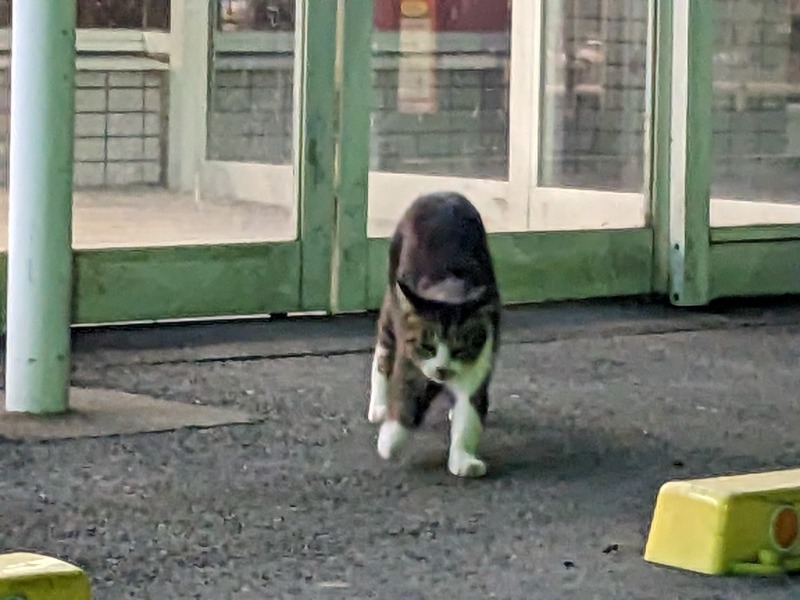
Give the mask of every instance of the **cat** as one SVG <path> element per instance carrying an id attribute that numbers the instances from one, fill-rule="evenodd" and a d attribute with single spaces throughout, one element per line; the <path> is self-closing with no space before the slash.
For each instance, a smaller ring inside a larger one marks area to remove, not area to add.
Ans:
<path id="1" fill-rule="evenodd" d="M 387 460 L 399 455 L 413 430 L 419 426 L 434 399 L 441 393 L 450 398 L 450 441 L 447 469 L 454 475 L 464 477 L 483 477 L 488 465 L 475 454 L 485 423 L 489 402 L 488 389 L 494 368 L 499 339 L 501 301 L 484 225 L 478 211 L 462 194 L 441 191 L 421 196 L 414 201 L 398 222 L 389 247 L 388 282 L 378 320 L 376 345 L 372 361 L 368 421 L 381 424 L 377 444 L 378 455 Z"/>

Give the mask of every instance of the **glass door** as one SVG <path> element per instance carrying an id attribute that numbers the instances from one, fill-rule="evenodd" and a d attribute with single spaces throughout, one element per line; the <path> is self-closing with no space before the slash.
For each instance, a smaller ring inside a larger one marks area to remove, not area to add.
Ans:
<path id="1" fill-rule="evenodd" d="M 149 0 L 133 8 L 78 1 L 73 232 L 74 272 L 73 322 L 86 324 L 280 313 L 329 308 L 332 194 L 336 4 L 327 2 L 232 0 Z M 0 80 L 7 88 L 9 29 L 0 29 Z M 0 10 L 0 28 L 14 17 Z M 0 156 L 5 164 L 6 145 L 0 145 Z M 7 135 L 7 117 L 0 124 Z"/>
<path id="2" fill-rule="evenodd" d="M 735 0 L 715 0 L 713 19 L 714 34 L 713 53 L 713 141 L 711 195 L 711 222 L 716 240 L 736 237 L 741 231 L 719 230 L 725 228 L 775 225 L 800 226 L 800 2 L 756 0 L 745 4 Z M 779 227 L 774 232 L 800 231 L 800 227 Z M 756 231 L 746 234 L 752 238 Z"/>
<path id="3" fill-rule="evenodd" d="M 386 239 L 403 211 L 420 194 L 437 190 L 460 191 L 477 206 L 487 226 L 505 301 L 517 302 L 648 293 L 652 288 L 652 232 L 649 228 L 649 133 L 653 19 L 649 2 L 640 1 L 632 12 L 613 0 L 505 1 L 484 5 L 459 0 L 373 1 L 372 51 L 372 96 L 367 224 L 369 265 L 368 306 L 378 306 L 385 280 Z"/>
<path id="4" fill-rule="evenodd" d="M 756 0 L 746 3 L 734 0 L 713 0 L 713 45 L 710 59 L 713 76 L 710 222 L 711 232 L 709 297 L 800 293 L 800 3 L 795 0 L 774 1 Z"/>
<path id="5" fill-rule="evenodd" d="M 797 185 L 800 150 L 796 115 L 800 100 L 798 46 L 800 39 L 800 4 L 795 1 L 684 0 L 671 3 L 672 57 L 670 204 L 671 297 L 680 304 L 703 305 L 717 298 L 800 293 L 800 197 Z"/>

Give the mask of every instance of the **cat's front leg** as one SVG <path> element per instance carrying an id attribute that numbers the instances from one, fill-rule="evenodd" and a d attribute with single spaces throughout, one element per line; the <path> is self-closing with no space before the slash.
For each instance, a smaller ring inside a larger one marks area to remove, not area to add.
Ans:
<path id="1" fill-rule="evenodd" d="M 381 426 L 377 443 L 378 454 L 385 459 L 396 458 L 404 447 L 412 431 L 418 428 L 431 404 L 442 388 L 441 384 L 426 379 L 418 369 L 401 357 L 393 367 L 391 378 L 389 382 L 386 417 Z"/>
<path id="2" fill-rule="evenodd" d="M 485 383 L 473 396 L 462 390 L 454 390 L 455 403 L 450 413 L 451 434 L 448 461 L 448 469 L 454 476 L 475 478 L 484 476 L 487 472 L 487 464 L 477 457 L 477 449 L 483 430 L 483 418 L 485 417 L 488 400 L 486 385 Z"/>
<path id="3" fill-rule="evenodd" d="M 402 451 L 407 442 L 411 431 L 396 419 L 387 418 L 382 424 L 378 435 L 377 448 L 378 454 L 385 460 L 395 459 Z"/>
<path id="4" fill-rule="evenodd" d="M 390 353 L 389 349 L 378 342 L 373 357 L 371 370 L 370 389 L 370 395 L 367 419 L 372 423 L 378 423 L 383 422 L 386 417 L 389 387 L 389 379 L 387 365 Z"/>

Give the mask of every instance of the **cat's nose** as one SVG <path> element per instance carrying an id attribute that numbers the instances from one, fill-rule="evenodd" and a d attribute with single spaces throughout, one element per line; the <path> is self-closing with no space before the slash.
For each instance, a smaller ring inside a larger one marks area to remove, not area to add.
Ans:
<path id="1" fill-rule="evenodd" d="M 451 378 L 454 374 L 453 370 L 449 369 L 445 367 L 438 367 L 436 370 L 436 375 L 437 379 L 441 381 L 445 381 Z"/>

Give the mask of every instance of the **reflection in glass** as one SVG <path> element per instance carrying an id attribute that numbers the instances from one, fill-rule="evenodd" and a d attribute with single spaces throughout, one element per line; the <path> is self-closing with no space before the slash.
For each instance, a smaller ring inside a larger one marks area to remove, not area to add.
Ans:
<path id="1" fill-rule="evenodd" d="M 625 2 L 617 0 L 545 0 L 545 25 L 543 34 L 542 101 L 542 121 L 540 127 L 540 186 L 584 188 L 625 192 L 641 192 L 643 188 L 645 135 L 649 3 L 644 0 Z"/>
<path id="2" fill-rule="evenodd" d="M 77 2 L 77 28 L 115 28 L 169 30 L 170 0 L 72 0 Z M 0 0 L 0 27 L 9 27 L 11 23 L 12 5 L 12 0 Z"/>
<path id="3" fill-rule="evenodd" d="M 218 28 L 227 31 L 244 31 L 249 30 L 272 31 L 293 31 L 294 27 L 295 7 L 295 0 L 219 0 L 218 19 Z"/>
<path id="4" fill-rule="evenodd" d="M 211 162 L 204 167 L 199 193 L 207 214 L 218 214 L 231 231 L 238 229 L 241 240 L 290 240 L 296 237 L 298 214 L 293 185 L 294 35 L 295 0 L 216 0 L 217 19 L 212 34 L 213 52 L 210 56 L 206 156 Z"/>
<path id="5" fill-rule="evenodd" d="M 713 169 L 712 196 L 716 198 L 777 201 L 800 204 L 800 2 L 786 0 L 715 0 L 715 34 L 713 64 L 714 92 L 713 117 Z"/>
<path id="6" fill-rule="evenodd" d="M 169 93 L 171 80 L 167 57 L 131 49 L 130 34 L 111 32 L 100 37 L 85 36 L 84 40 L 103 39 L 103 47 L 99 51 L 90 43 L 81 48 L 81 63 L 76 75 L 74 172 L 73 248 L 117 248 L 236 243 L 294 239 L 296 230 L 291 168 L 278 179 L 218 170 L 211 174 L 211 189 L 174 192 L 166 186 L 171 180 L 168 148 L 180 148 L 187 140 L 169 138 Z M 234 117 L 222 125 L 242 128 L 255 139 L 248 144 L 247 136 L 223 138 L 217 148 L 268 148 L 273 154 L 258 156 L 282 162 L 290 153 L 291 118 L 292 32 L 262 32 L 281 39 L 256 47 L 233 40 L 214 57 L 223 64 L 213 64 L 224 75 L 216 109 Z M 79 27 L 165 29 L 169 27 L 170 2 L 166 0 L 77 0 Z M 5 249 L 8 175 L 9 70 L 7 57 L 0 68 L 0 169 L 0 204 L 0 249 Z M 269 113 L 277 105 L 287 116 L 276 121 L 287 126 L 276 136 L 266 135 L 269 130 L 259 112 L 249 110 L 251 104 Z M 225 75 L 248 80 L 247 97 Z M 0 1 L 0 18 L 9 18 L 10 2 Z M 198 173 L 199 189 L 206 172 Z M 180 114 L 180 107 L 173 107 L 172 114 Z M 159 52 L 170 46 L 161 43 Z"/>
<path id="7" fill-rule="evenodd" d="M 294 0 L 220 0 L 212 66 L 210 70 L 210 83 L 207 157 L 213 160 L 274 164 L 290 164 L 292 160 L 293 102 Z M 242 37 L 247 30 L 259 30 L 257 37 Z"/>
<path id="8" fill-rule="evenodd" d="M 510 35 L 510 9 L 507 1 L 479 2 L 472 0 L 426 0 L 418 1 L 374 0 L 373 60 L 372 170 L 388 172 L 447 175 L 463 177 L 506 179 L 508 168 L 508 78 Z"/>

